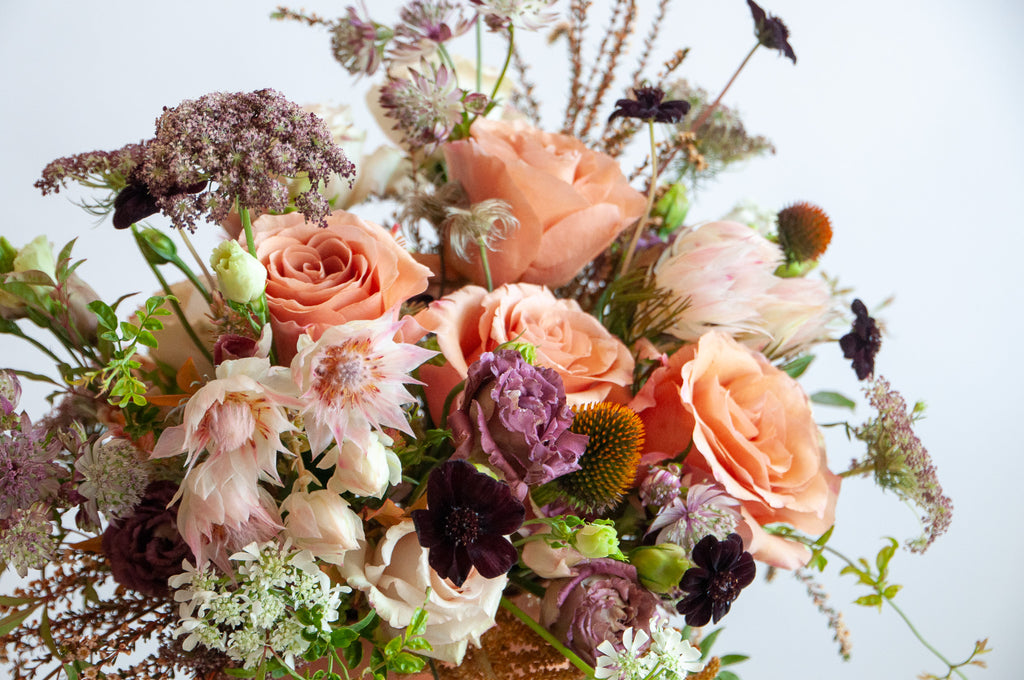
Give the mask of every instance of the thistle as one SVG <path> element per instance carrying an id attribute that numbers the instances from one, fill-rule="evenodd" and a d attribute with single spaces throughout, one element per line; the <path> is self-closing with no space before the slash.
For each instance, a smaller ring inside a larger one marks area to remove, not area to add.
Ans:
<path id="1" fill-rule="evenodd" d="M 576 407 L 571 431 L 589 436 L 587 448 L 578 461 L 580 470 L 556 479 L 557 489 L 565 499 L 586 512 L 597 512 L 614 507 L 634 482 L 644 439 L 643 425 L 638 416 L 629 408 L 618 404 L 603 402 Z"/>

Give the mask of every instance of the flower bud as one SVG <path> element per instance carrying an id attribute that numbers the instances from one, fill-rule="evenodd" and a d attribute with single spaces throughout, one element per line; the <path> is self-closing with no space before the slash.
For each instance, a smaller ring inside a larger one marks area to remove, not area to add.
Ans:
<path id="1" fill-rule="evenodd" d="M 617 532 L 613 526 L 602 524 L 590 524 L 579 530 L 574 537 L 574 546 L 584 557 L 591 559 L 604 558 L 619 552 Z"/>
<path id="2" fill-rule="evenodd" d="M 42 272 L 55 281 L 56 277 L 56 263 L 50 243 L 44 235 L 39 235 L 19 250 L 14 248 L 5 238 L 0 237 L 0 273 L 18 273 L 33 270 Z M 27 307 L 26 301 L 22 296 L 5 290 L 0 292 L 0 316 L 6 319 L 17 319 L 25 316 Z M 29 288 L 42 296 L 52 292 L 52 287 L 29 284 Z"/>
<path id="3" fill-rule="evenodd" d="M 669 234 L 683 224 L 689 209 L 690 203 L 685 186 L 681 183 L 676 183 L 671 185 L 654 206 L 653 215 L 662 218 L 663 223 L 660 232 L 663 236 Z"/>
<path id="4" fill-rule="evenodd" d="M 140 231 L 139 236 L 140 248 L 148 263 L 155 265 L 171 263 L 178 261 L 176 247 L 170 237 L 155 228 L 148 228 Z"/>
<path id="5" fill-rule="evenodd" d="M 651 546 L 641 546 L 633 550 L 630 554 L 630 563 L 636 568 L 640 582 L 651 591 L 658 593 L 665 593 L 677 587 L 684 573 L 694 565 L 687 557 L 685 549 L 676 544 L 667 542 Z"/>
<path id="6" fill-rule="evenodd" d="M 213 251 L 210 262 L 217 275 L 221 291 L 227 299 L 237 303 L 246 304 L 256 300 L 264 291 L 268 273 L 262 263 L 243 249 L 237 242 L 228 240 L 221 243 Z"/>
<path id="7" fill-rule="evenodd" d="M 56 280 L 56 264 L 51 245 L 46 236 L 39 235 L 23 247 L 14 258 L 13 262 L 14 272 L 20 272 L 34 270 L 42 271 Z"/>
<path id="8" fill-rule="evenodd" d="M 286 513 L 284 534 L 299 548 L 312 550 L 320 559 L 332 564 L 341 564 L 347 551 L 357 548 L 360 541 L 364 539 L 362 521 L 338 493 L 322 489 L 311 492 L 293 491 L 281 505 L 281 512 Z"/>
<path id="9" fill-rule="evenodd" d="M 20 383 L 16 374 L 11 369 L 0 369 L 0 418 L 13 414 L 19 403 L 22 391 Z"/>

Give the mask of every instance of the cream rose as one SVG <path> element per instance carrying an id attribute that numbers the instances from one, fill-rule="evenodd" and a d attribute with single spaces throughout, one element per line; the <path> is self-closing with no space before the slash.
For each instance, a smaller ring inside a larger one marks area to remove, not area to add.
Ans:
<path id="1" fill-rule="evenodd" d="M 779 567 L 796 568 L 805 564 L 810 554 L 804 546 L 765 533 L 760 526 L 781 521 L 813 536 L 825 532 L 833 523 L 840 478 L 828 470 L 822 438 L 812 416 L 809 401 L 799 384 L 757 352 L 741 345 L 723 332 L 705 333 L 696 345 L 686 345 L 669 358 L 666 366 L 656 369 L 631 404 L 645 424 L 645 462 L 654 462 L 691 448 L 684 463 L 713 477 L 740 505 L 741 512 L 751 531 L 747 549 L 758 559 Z"/>
<path id="2" fill-rule="evenodd" d="M 388 315 L 397 316 L 400 303 L 426 290 L 429 270 L 415 261 L 384 228 L 343 211 L 337 211 L 328 216 L 326 229 L 310 223 L 299 212 L 280 216 L 264 215 L 254 222 L 257 256 L 268 270 L 266 291 L 279 361 L 286 363 L 294 356 L 297 338 L 306 331 L 316 340 L 326 328 L 355 320 L 373 320 Z"/>
<path id="3" fill-rule="evenodd" d="M 644 197 L 629 185 L 616 162 L 610 156 L 588 149 L 580 140 L 565 135 L 547 133 L 520 122 L 478 120 L 472 125 L 470 137 L 443 145 L 449 178 L 461 182 L 472 204 L 495 198 L 509 203 L 520 227 L 487 254 L 495 285 L 520 281 L 557 287 L 570 281 L 584 265 L 603 251 L 623 229 L 640 217 L 646 205 Z M 476 284 L 486 282 L 478 255 L 472 254 L 468 262 L 446 249 L 446 263 Z"/>
<path id="4" fill-rule="evenodd" d="M 485 352 L 493 351 L 502 343 L 514 341 L 532 344 L 536 347 L 537 365 L 554 369 L 564 382 L 567 403 L 571 405 L 608 400 L 624 403 L 629 399 L 629 386 L 632 382 L 634 362 L 627 347 L 609 332 L 592 316 L 583 311 L 575 301 L 557 298 L 545 287 L 528 284 L 509 284 L 489 293 L 479 286 L 467 286 L 433 303 L 415 318 L 427 330 L 436 333 L 438 345 L 447 362 L 444 366 L 422 365 L 418 376 L 426 383 L 425 390 L 432 415 L 439 417 L 445 400 L 451 389 L 467 376 L 469 366 Z"/>
<path id="5" fill-rule="evenodd" d="M 416 609 L 424 605 L 428 615 L 424 636 L 434 648 L 422 654 L 450 663 L 460 664 L 470 643 L 480 646 L 480 636 L 494 625 L 494 618 L 507 580 L 506 576 L 490 579 L 482 577 L 474 568 L 462 586 L 457 588 L 437 575 L 428 565 L 428 551 L 420 546 L 413 522 L 407 520 L 388 529 L 382 542 L 372 552 L 364 541 L 358 549 L 346 553 L 344 562 L 339 570 L 348 585 L 366 593 L 370 604 L 392 631 L 408 626 Z"/>

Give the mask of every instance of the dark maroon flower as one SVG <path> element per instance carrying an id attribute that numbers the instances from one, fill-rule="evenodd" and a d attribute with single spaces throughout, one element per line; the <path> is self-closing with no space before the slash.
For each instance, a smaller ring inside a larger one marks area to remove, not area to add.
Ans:
<path id="1" fill-rule="evenodd" d="M 855 319 L 850 332 L 842 337 L 839 342 L 845 358 L 852 360 L 852 365 L 859 380 L 864 380 L 874 374 L 874 361 L 881 344 L 881 333 L 874 319 L 868 315 L 866 307 L 860 299 L 855 299 L 851 306 Z"/>
<path id="2" fill-rule="evenodd" d="M 721 542 L 713 535 L 706 536 L 694 547 L 692 558 L 696 566 L 686 571 L 678 585 L 686 594 L 676 605 L 677 611 L 685 616 L 686 625 L 696 627 L 704 626 L 712 620 L 716 623 L 729 612 L 732 603 L 739 595 L 741 590 L 752 582 L 756 574 L 756 568 L 752 556 L 743 550 L 742 540 L 738 534 L 732 533 Z"/>
<path id="3" fill-rule="evenodd" d="M 254 357 L 259 354 L 259 341 L 249 337 L 230 333 L 219 336 L 214 346 L 213 356 L 215 365 L 219 365 L 225 361 Z"/>
<path id="4" fill-rule="evenodd" d="M 773 15 L 767 15 L 765 11 L 752 0 L 747 0 L 755 25 L 755 34 L 760 44 L 771 49 L 775 49 L 796 63 L 796 56 L 788 41 L 789 31 L 781 19 Z"/>
<path id="5" fill-rule="evenodd" d="M 156 198 L 150 191 L 146 184 L 140 181 L 131 183 L 119 192 L 115 198 L 114 203 L 113 226 L 117 229 L 125 229 L 138 222 L 160 211 Z M 174 185 L 168 189 L 168 196 L 176 196 L 197 193 L 205 189 L 207 184 L 204 179 L 183 187 Z"/>
<path id="6" fill-rule="evenodd" d="M 574 417 L 567 404 L 562 379 L 553 369 L 531 366 L 517 350 L 505 349 L 484 354 L 469 367 L 461 407 L 447 419 L 457 447 L 455 457 L 489 463 L 510 486 L 515 497 L 522 501 L 531 486 L 537 486 L 579 469 L 578 460 L 586 448 L 588 436 L 569 431 Z"/>
<path id="7" fill-rule="evenodd" d="M 645 121 L 650 121 L 666 123 L 676 123 L 682 120 L 690 108 L 690 102 L 682 100 L 663 101 L 665 93 L 662 89 L 655 87 L 633 88 L 634 99 L 621 99 L 617 100 L 615 109 L 609 118 L 609 122 L 618 117 L 636 118 Z"/>
<path id="8" fill-rule="evenodd" d="M 495 578 L 508 572 L 517 561 L 518 554 L 511 542 L 505 537 L 519 529 L 525 517 L 525 507 L 512 496 L 509 486 L 477 471 L 472 464 L 460 460 L 448 460 L 431 473 L 427 488 L 427 509 L 413 511 L 412 516 L 420 544 L 429 550 L 428 563 L 439 575 L 450 580 L 457 586 L 461 586 L 474 566 L 484 578 Z"/>
<path id="9" fill-rule="evenodd" d="M 167 507 L 177 490 L 176 483 L 164 480 L 150 483 L 143 498 L 131 516 L 111 523 L 102 536 L 102 545 L 115 580 L 121 585 L 152 597 L 163 597 L 169 594 L 168 578 L 181 572 L 183 559 L 192 559 L 192 553 L 178 532 L 176 524 L 177 506 Z"/>

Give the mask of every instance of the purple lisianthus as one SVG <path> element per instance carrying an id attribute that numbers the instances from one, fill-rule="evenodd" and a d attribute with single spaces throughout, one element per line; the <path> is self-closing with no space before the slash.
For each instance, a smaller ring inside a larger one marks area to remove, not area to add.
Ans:
<path id="1" fill-rule="evenodd" d="M 501 474 L 519 500 L 526 496 L 529 486 L 539 485 L 579 469 L 578 460 L 587 446 L 588 436 L 568 431 L 574 417 L 566 402 L 564 387 L 558 374 L 551 369 L 531 366 L 517 350 L 508 349 L 484 354 L 469 368 L 461 407 L 448 418 L 457 446 L 456 458 L 485 460 Z"/>
<path id="2" fill-rule="evenodd" d="M 595 663 L 597 646 L 606 639 L 621 650 L 623 632 L 627 627 L 651 633 L 651 622 L 659 603 L 658 597 L 639 583 L 636 567 L 607 557 L 580 563 L 575 566 L 573 576 L 555 580 L 549 585 L 541 604 L 541 623 L 590 665 Z"/>
<path id="3" fill-rule="evenodd" d="M 177 505 L 167 508 L 177 489 L 177 485 L 169 481 L 155 481 L 148 486 L 142 499 L 131 515 L 124 519 L 112 522 L 103 535 L 102 544 L 114 577 L 119 584 L 149 596 L 165 596 L 169 593 L 168 578 L 181 572 L 183 559 L 194 559 L 190 550 L 179 533 L 176 525 Z"/>

